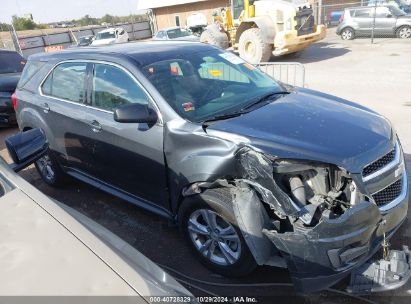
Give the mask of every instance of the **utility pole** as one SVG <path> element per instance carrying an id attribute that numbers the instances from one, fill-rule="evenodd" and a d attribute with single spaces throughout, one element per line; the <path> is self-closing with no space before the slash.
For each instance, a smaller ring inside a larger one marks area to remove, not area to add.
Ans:
<path id="1" fill-rule="evenodd" d="M 13 18 L 11 22 L 11 26 L 10 35 L 11 33 L 13 43 L 16 51 L 20 53 L 23 57 L 23 54 L 20 45 L 17 33 L 16 33 L 13 22 Z"/>
<path id="2" fill-rule="evenodd" d="M 373 16 L 372 30 L 371 35 L 371 44 L 375 43 L 374 42 L 374 33 L 375 29 L 376 13 L 377 5 L 377 1 L 375 1 Z"/>

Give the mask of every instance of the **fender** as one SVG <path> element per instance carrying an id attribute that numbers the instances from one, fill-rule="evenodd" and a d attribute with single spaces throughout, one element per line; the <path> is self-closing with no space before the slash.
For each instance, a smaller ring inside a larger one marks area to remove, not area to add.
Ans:
<path id="1" fill-rule="evenodd" d="M 275 25 L 271 18 L 268 16 L 260 16 L 258 17 L 248 18 L 243 21 L 238 28 L 236 34 L 236 43 L 238 43 L 241 35 L 245 30 L 255 27 L 260 28 L 263 36 L 264 42 L 269 44 L 273 44 L 276 33 Z"/>
<path id="2" fill-rule="evenodd" d="M 50 129 L 47 124 L 41 116 L 37 112 L 37 111 L 32 108 L 28 107 L 24 107 L 18 114 L 19 128 L 23 131 L 34 128 L 40 128 L 44 131 L 49 142 L 50 149 L 54 149 L 56 147 L 55 143 L 54 138 Z"/>

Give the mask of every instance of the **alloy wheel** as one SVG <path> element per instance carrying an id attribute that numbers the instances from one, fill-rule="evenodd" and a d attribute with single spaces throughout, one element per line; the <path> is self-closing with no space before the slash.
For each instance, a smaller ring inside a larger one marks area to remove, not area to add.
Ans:
<path id="1" fill-rule="evenodd" d="M 399 37 L 403 39 L 410 38 L 411 36 L 411 27 L 404 27 L 400 29 L 399 33 Z"/>
<path id="2" fill-rule="evenodd" d="M 188 229 L 190 237 L 196 248 L 203 256 L 213 263 L 224 266 L 231 265 L 237 262 L 241 255 L 241 242 L 236 230 L 233 226 L 212 210 L 206 209 L 198 209 L 191 214 L 188 223 Z"/>
<path id="3" fill-rule="evenodd" d="M 52 167 L 52 162 L 49 156 L 49 155 L 46 154 L 46 155 L 37 160 L 37 164 L 40 171 L 44 178 L 45 178 L 50 181 L 54 179 L 55 175 L 55 173 Z"/>
<path id="4" fill-rule="evenodd" d="M 341 34 L 341 35 L 344 40 L 348 40 L 352 39 L 352 31 L 348 30 L 344 30 Z"/>

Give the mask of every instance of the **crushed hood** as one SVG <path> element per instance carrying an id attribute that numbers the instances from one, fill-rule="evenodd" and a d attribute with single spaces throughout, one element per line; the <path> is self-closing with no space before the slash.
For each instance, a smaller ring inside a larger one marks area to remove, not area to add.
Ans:
<path id="1" fill-rule="evenodd" d="M 389 122 L 383 117 L 368 109 L 342 99 L 322 93 L 304 89 L 299 89 L 251 112 L 238 117 L 214 123 L 207 130 L 217 130 L 236 134 L 249 139 L 249 144 L 265 153 L 283 158 L 289 158 L 304 159 L 336 164 L 345 168 L 353 173 L 359 173 L 362 167 L 393 148 L 392 135 L 392 130 Z"/>

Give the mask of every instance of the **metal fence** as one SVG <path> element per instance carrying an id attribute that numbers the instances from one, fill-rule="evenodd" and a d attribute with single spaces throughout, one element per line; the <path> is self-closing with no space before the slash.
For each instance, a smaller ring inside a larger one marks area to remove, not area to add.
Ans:
<path id="1" fill-rule="evenodd" d="M 79 29 L 68 29 L 64 31 L 43 30 L 36 30 L 34 34 L 28 34 L 25 32 L 23 36 L 20 32 L 15 32 L 10 25 L 6 30 L 2 28 L 0 32 L 0 48 L 15 50 L 21 53 L 25 57 L 36 53 L 67 48 L 75 44 L 81 36 L 94 35 L 100 31 L 107 28 L 102 26 L 97 26 Z M 116 27 L 121 27 L 128 32 L 129 38 L 131 40 L 136 40 L 150 38 L 152 37 L 152 33 L 150 23 L 149 21 L 142 21 L 144 22 L 125 23 L 127 24 L 116 25 Z"/>
<path id="2" fill-rule="evenodd" d="M 411 38 L 411 26 L 402 20 L 399 16 L 411 13 L 411 0 L 363 0 L 359 1 L 341 0 L 315 0 L 313 4 L 314 13 L 317 23 L 325 24 L 328 27 L 336 27 L 343 21 L 345 26 L 345 31 L 339 33 L 343 39 L 347 40 L 356 39 L 370 39 L 373 43 L 376 39 Z M 348 13 L 344 14 L 347 9 Z"/>
<path id="3" fill-rule="evenodd" d="M 51 48 L 56 47 L 63 49 L 75 44 L 81 36 L 94 35 L 100 31 L 105 29 L 107 27 L 99 26 L 89 28 L 74 30 L 69 29 L 64 32 L 54 32 L 56 33 L 45 32 L 40 35 L 25 37 L 18 37 L 20 47 L 23 54 L 26 57 L 32 54 L 46 51 Z M 143 22 L 128 23 L 119 25 L 116 27 L 121 27 L 128 32 L 130 40 L 138 40 L 152 37 L 151 28 L 148 20 Z"/>
<path id="4" fill-rule="evenodd" d="M 303 64 L 296 62 L 266 62 L 256 65 L 259 69 L 269 76 L 284 83 L 295 86 L 304 87 L 305 85 L 305 68 Z"/>

